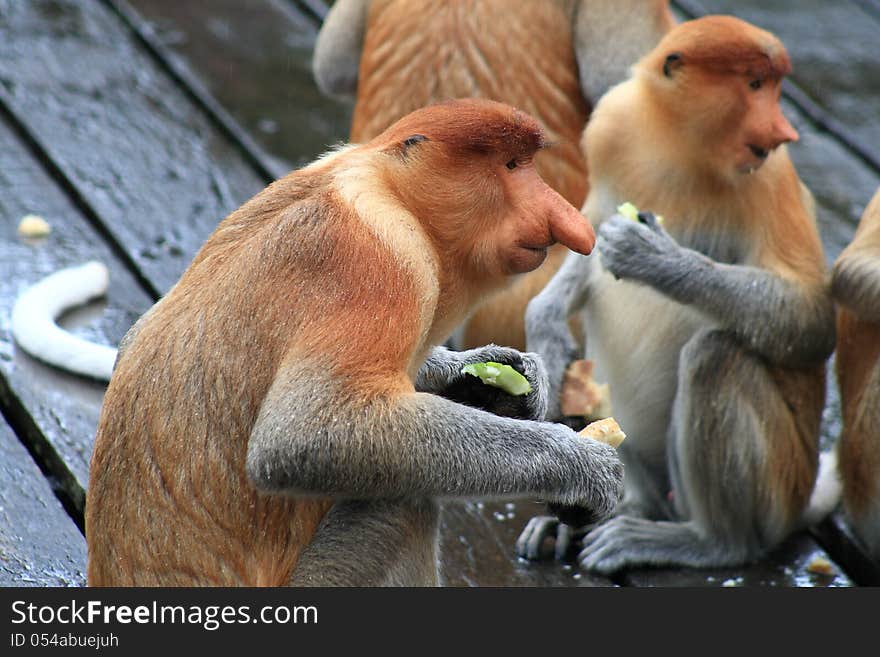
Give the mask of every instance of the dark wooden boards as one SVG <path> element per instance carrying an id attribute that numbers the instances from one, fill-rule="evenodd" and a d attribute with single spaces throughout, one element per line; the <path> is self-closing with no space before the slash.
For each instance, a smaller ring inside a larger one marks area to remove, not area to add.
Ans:
<path id="1" fill-rule="evenodd" d="M 9 321 L 15 299 L 28 286 L 59 269 L 98 259 L 111 269 L 107 304 L 94 303 L 91 313 L 80 314 L 77 328 L 67 322 L 66 327 L 96 342 L 115 346 L 138 316 L 153 302 L 71 199 L 59 187 L 4 117 L 0 116 L 0 375 L 0 402 L 17 430 L 48 465 L 77 508 L 81 509 L 88 475 L 88 467 L 104 386 L 42 364 L 21 351 L 11 338 Z M 35 241 L 23 239 L 16 233 L 20 217 L 33 212 L 45 218 L 53 229 L 48 237 Z"/>
<path id="2" fill-rule="evenodd" d="M 158 70 L 154 62 L 115 16 L 100 3 L 69 0 L 36 0 L 27 3 L 9 2 L 0 5 L 0 100 L 27 123 L 36 140 L 100 217 L 108 233 L 160 294 L 173 284 L 220 219 L 266 185 L 228 141 L 165 72 Z"/>
<path id="3" fill-rule="evenodd" d="M 65 512 L 46 479 L 8 425 L 0 418 L 0 586 L 81 586 L 85 580 L 86 544 L 83 536 Z"/>

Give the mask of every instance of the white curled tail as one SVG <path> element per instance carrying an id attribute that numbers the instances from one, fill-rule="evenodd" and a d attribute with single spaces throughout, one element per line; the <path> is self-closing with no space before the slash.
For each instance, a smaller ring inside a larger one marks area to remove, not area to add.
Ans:
<path id="1" fill-rule="evenodd" d="M 819 453 L 819 466 L 815 484 L 810 500 L 802 516 L 803 521 L 806 526 L 811 526 L 819 523 L 836 508 L 842 498 L 842 485 L 838 470 L 838 461 L 836 451 L 833 447 L 830 451 Z"/>
<path id="2" fill-rule="evenodd" d="M 56 318 L 67 309 L 80 305 L 106 293 L 109 281 L 108 268 L 100 262 L 92 261 L 80 266 L 61 270 L 45 278 L 23 292 L 16 301 L 12 315 L 12 334 L 17 343 L 31 356 L 62 369 L 99 380 L 109 381 L 117 353 L 115 348 L 90 342 L 65 331 L 55 323 Z"/>

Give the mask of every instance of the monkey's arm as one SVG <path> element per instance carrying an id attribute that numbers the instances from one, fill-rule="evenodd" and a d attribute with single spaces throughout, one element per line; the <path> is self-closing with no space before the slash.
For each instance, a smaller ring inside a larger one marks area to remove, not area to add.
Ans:
<path id="1" fill-rule="evenodd" d="M 442 347 L 435 347 L 419 371 L 415 381 L 415 390 L 439 395 L 451 400 L 488 411 L 498 415 L 523 419 L 543 420 L 546 414 L 547 400 L 547 376 L 542 360 L 537 354 L 523 353 L 511 348 L 489 345 L 485 347 L 459 352 Z M 487 362 L 497 362 L 511 366 L 528 380 L 532 390 L 527 395 L 513 396 L 502 390 L 485 384 L 478 378 L 462 372 L 462 368 L 469 364 Z"/>
<path id="2" fill-rule="evenodd" d="M 835 335 L 833 302 L 822 289 L 808 289 L 769 270 L 750 266 L 721 264 L 696 251 L 680 246 L 656 221 L 652 214 L 641 213 L 642 222 L 635 222 L 617 214 L 600 226 L 599 252 L 603 266 L 616 277 L 646 284 L 679 303 L 692 305 L 733 332 L 744 345 L 775 363 L 794 366 L 821 362 L 833 352 Z"/>
<path id="3" fill-rule="evenodd" d="M 459 404 L 434 395 L 413 392 L 381 393 L 359 391 L 343 383 L 332 383 L 325 374 L 324 379 L 283 376 L 275 381 L 263 404 L 249 442 L 246 462 L 247 474 L 256 487 L 265 491 L 352 499 L 509 496 L 546 499 L 552 502 L 585 506 L 599 518 L 611 512 L 620 494 L 622 467 L 614 448 L 582 437 L 563 425 L 505 418 Z"/>
<path id="4" fill-rule="evenodd" d="M 847 248 L 834 264 L 832 275 L 832 294 L 835 299 L 857 315 L 860 319 L 871 322 L 880 322 L 880 271 L 880 249 L 855 249 Z"/>
<path id="5" fill-rule="evenodd" d="M 319 88 L 326 95 L 346 98 L 351 97 L 356 93 L 359 67 L 370 0 L 337 0 L 330 9 L 318 35 L 314 49 L 312 65 L 314 77 Z"/>
<path id="6" fill-rule="evenodd" d="M 576 5 L 574 19 L 574 41 L 582 92 L 585 98 L 593 104 L 612 86 L 626 78 L 630 67 L 657 44 L 674 22 L 663 2 L 640 0 L 579 0 Z"/>
<path id="7" fill-rule="evenodd" d="M 581 357 L 583 348 L 576 343 L 568 324 L 569 318 L 585 305 L 589 290 L 589 280 L 593 261 L 588 257 L 572 252 L 567 256 L 559 270 L 545 287 L 527 306 L 525 320 L 527 347 L 529 351 L 541 355 L 547 370 L 547 418 L 553 420 L 561 417 L 560 404 L 560 394 L 565 371 L 571 362 Z"/>

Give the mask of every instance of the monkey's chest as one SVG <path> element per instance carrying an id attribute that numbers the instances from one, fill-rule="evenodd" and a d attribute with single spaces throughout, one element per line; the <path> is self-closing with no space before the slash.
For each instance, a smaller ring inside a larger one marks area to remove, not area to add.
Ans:
<path id="1" fill-rule="evenodd" d="M 627 432 L 640 433 L 639 426 L 651 433 L 665 434 L 678 382 L 679 353 L 686 342 L 701 328 L 711 325 L 710 320 L 691 308 L 675 302 L 645 286 L 615 279 L 601 268 L 594 272 L 589 301 L 584 312 L 587 357 L 595 362 L 595 376 L 598 382 L 610 384 L 613 413 Z"/>

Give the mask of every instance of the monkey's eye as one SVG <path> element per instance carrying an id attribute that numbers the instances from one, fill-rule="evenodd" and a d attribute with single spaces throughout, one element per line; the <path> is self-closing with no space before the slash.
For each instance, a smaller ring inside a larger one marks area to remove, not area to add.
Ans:
<path id="1" fill-rule="evenodd" d="M 506 163 L 506 167 L 510 170 L 517 168 L 518 164 L 517 160 L 516 159 L 512 159 Z"/>
<path id="2" fill-rule="evenodd" d="M 760 89 L 763 85 L 763 81 L 760 79 L 754 79 L 749 82 L 749 85 L 751 89 L 756 90 Z"/>
<path id="3" fill-rule="evenodd" d="M 409 137 L 403 141 L 403 145 L 408 148 L 423 141 L 427 141 L 427 137 L 420 134 L 416 134 Z"/>

